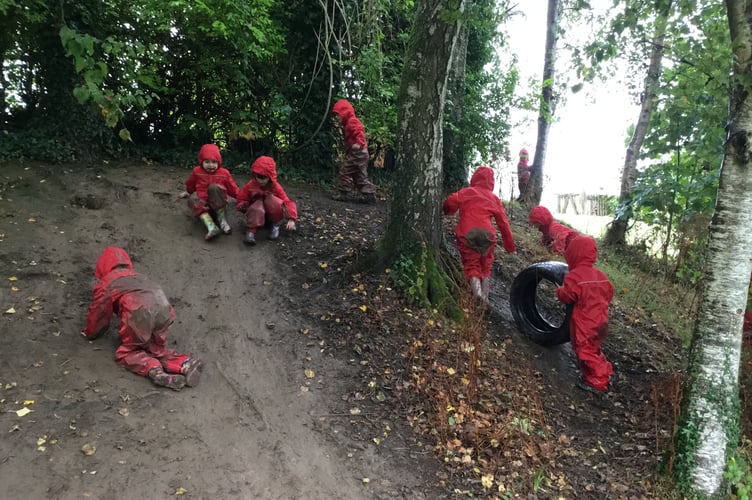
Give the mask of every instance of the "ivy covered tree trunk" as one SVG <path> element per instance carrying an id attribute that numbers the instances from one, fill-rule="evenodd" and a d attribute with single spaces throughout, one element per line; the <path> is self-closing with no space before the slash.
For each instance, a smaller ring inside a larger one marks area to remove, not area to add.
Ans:
<path id="1" fill-rule="evenodd" d="M 740 406 L 739 395 L 739 373 L 742 336 L 741 332 L 752 263 L 752 185 L 750 140 L 752 136 L 752 24 L 752 3 L 742 0 L 726 0 L 734 59 L 729 104 L 728 132 L 718 191 L 715 213 L 711 223 L 707 250 L 703 294 L 695 325 L 690 357 L 689 376 L 685 386 L 680 423 L 676 438 L 676 455 L 674 473 L 678 484 L 687 497 L 721 498 L 725 493 L 723 474 L 728 460 L 738 443 Z"/>
<path id="2" fill-rule="evenodd" d="M 399 259 L 410 263 L 416 271 L 414 282 L 419 289 L 413 298 L 422 303 L 436 303 L 448 294 L 445 277 L 437 261 L 442 238 L 441 224 L 443 121 L 448 76 L 453 62 L 467 1 L 423 0 L 416 3 L 416 19 L 407 52 L 400 91 L 398 116 L 397 163 L 389 218 L 385 236 L 380 245 L 380 251 L 387 261 Z"/>
<path id="3" fill-rule="evenodd" d="M 615 217 L 608 229 L 605 238 L 605 245 L 620 245 L 625 243 L 628 225 L 632 212 L 631 204 L 632 200 L 632 191 L 634 187 L 636 178 L 638 156 L 647 133 L 653 109 L 657 99 L 657 88 L 660 81 L 668 16 L 671 10 L 672 0 L 666 0 L 655 19 L 654 32 L 652 43 L 649 66 L 642 94 L 640 113 L 631 139 L 626 151 L 625 160 L 622 174 L 620 191 L 619 206 Z"/>
<path id="4" fill-rule="evenodd" d="M 520 194 L 523 204 L 530 206 L 539 204 L 542 195 L 543 181 L 543 172 L 544 168 L 551 122 L 554 116 L 557 98 L 554 85 L 557 45 L 562 7 L 560 0 L 548 0 L 547 29 L 545 48 L 541 101 L 539 110 L 538 125 L 535 153 L 531 169 L 531 176 L 524 194 Z"/>

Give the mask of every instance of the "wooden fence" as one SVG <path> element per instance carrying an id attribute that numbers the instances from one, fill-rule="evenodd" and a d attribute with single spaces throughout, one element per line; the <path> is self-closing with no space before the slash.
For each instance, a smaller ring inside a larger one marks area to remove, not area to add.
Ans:
<path id="1" fill-rule="evenodd" d="M 557 212 L 562 213 L 572 213 L 580 215 L 608 216 L 612 214 L 609 208 L 609 201 L 611 197 L 606 195 L 589 195 L 584 193 L 576 194 L 571 192 L 566 194 L 557 194 Z"/>

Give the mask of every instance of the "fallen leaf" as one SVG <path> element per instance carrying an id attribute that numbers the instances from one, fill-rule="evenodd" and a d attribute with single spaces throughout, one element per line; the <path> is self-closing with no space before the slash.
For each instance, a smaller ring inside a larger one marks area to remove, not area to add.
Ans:
<path id="1" fill-rule="evenodd" d="M 5 311 L 5 314 L 15 314 L 16 312 L 14 308 L 12 307 Z"/>
<path id="2" fill-rule="evenodd" d="M 121 416 L 125 416 L 124 417 L 129 415 L 129 411 L 128 408 L 123 407 L 118 410 L 118 412 Z"/>
<path id="3" fill-rule="evenodd" d="M 18 410 L 17 409 L 16 413 L 18 417 L 22 417 L 32 412 L 33 411 L 26 407 L 23 408 Z"/>
<path id="4" fill-rule="evenodd" d="M 17 277 L 15 276 L 11 276 L 7 278 L 9 279 L 8 280 L 12 282 L 17 281 Z"/>
<path id="5" fill-rule="evenodd" d="M 326 262 L 320 262 L 319 265 L 320 268 L 325 269 L 329 266 L 328 265 Z"/>
<path id="6" fill-rule="evenodd" d="M 450 367 L 450 368 L 447 369 L 447 373 L 450 375 L 454 375 L 456 373 L 455 369 L 454 369 Z"/>
<path id="7" fill-rule="evenodd" d="M 311 379 L 315 377 L 315 373 L 313 370 L 307 369 L 304 372 L 306 378 L 307 378 Z"/>
<path id="8" fill-rule="evenodd" d="M 32 405 L 36 402 L 33 400 L 24 400 L 23 403 L 24 406 Z"/>
<path id="9" fill-rule="evenodd" d="M 11 287 L 11 291 L 16 292 L 20 290 L 17 287 L 13 286 Z"/>
<path id="10" fill-rule="evenodd" d="M 350 409 L 350 414 L 353 415 L 357 415 L 361 414 L 361 412 L 360 408 L 356 407 Z"/>
<path id="11" fill-rule="evenodd" d="M 82 446 L 81 451 L 84 455 L 89 456 L 95 454 L 96 450 L 96 446 L 92 444 L 87 443 Z"/>
<path id="12" fill-rule="evenodd" d="M 33 223 L 37 222 L 36 221 L 36 219 L 32 217 L 31 216 L 28 220 L 28 222 Z"/>
<path id="13" fill-rule="evenodd" d="M 369 484 L 370 480 L 368 477 L 364 477 L 363 479 L 362 477 L 362 482 L 367 484 L 368 482 Z"/>
<path id="14" fill-rule="evenodd" d="M 367 308 L 367 306 L 365 305 L 361 305 L 359 308 L 361 311 L 366 312 Z"/>
<path id="15" fill-rule="evenodd" d="M 178 495 L 183 495 L 188 492 L 187 491 L 186 489 L 182 487 L 178 487 L 175 492 L 175 495 L 180 496 Z"/>

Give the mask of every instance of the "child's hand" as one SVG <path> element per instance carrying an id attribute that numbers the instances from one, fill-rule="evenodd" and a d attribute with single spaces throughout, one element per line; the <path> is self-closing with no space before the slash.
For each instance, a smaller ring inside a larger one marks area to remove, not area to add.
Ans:
<path id="1" fill-rule="evenodd" d="M 291 231 L 295 231 L 296 229 L 296 225 L 294 220 L 288 220 L 285 227 L 286 227 L 287 230 Z"/>
<path id="2" fill-rule="evenodd" d="M 189 197 L 190 195 L 187 191 L 183 191 L 179 194 L 179 198 L 183 199 Z"/>

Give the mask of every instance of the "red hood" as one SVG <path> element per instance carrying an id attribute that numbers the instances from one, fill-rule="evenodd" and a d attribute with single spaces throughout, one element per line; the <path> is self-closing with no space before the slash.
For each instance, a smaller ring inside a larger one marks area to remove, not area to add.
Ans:
<path id="1" fill-rule="evenodd" d="M 519 164 L 526 166 L 528 165 L 529 158 L 528 153 L 528 151 L 524 148 L 520 150 L 519 155 Z"/>
<path id="2" fill-rule="evenodd" d="M 540 205 L 533 208 L 530 213 L 529 218 L 529 222 L 535 224 L 539 224 L 545 228 L 549 226 L 553 221 L 553 217 L 549 210 L 545 207 Z"/>
<path id="3" fill-rule="evenodd" d="M 102 253 L 98 259 L 95 268 L 95 276 L 97 279 L 101 279 L 111 272 L 114 268 L 121 266 L 126 266 L 129 272 L 133 270 L 133 266 L 130 257 L 124 249 L 117 247 L 107 247 Z"/>
<path id="4" fill-rule="evenodd" d="M 253 163 L 251 167 L 251 174 L 256 173 L 268 177 L 273 181 L 276 182 L 277 178 L 276 165 L 274 159 L 268 156 L 259 156 Z"/>
<path id="5" fill-rule="evenodd" d="M 202 166 L 204 160 L 214 160 L 218 162 L 218 167 L 222 168 L 222 159 L 219 148 L 213 144 L 206 144 L 201 147 L 198 157 L 198 165 Z"/>
<path id="6" fill-rule="evenodd" d="M 471 178 L 470 182 L 470 186 L 485 189 L 491 191 L 493 191 L 495 183 L 493 170 L 489 167 L 485 166 L 481 166 L 474 172 Z"/>
<path id="7" fill-rule="evenodd" d="M 354 109 L 349 101 L 345 99 L 341 99 L 334 104 L 332 112 L 339 116 L 342 125 L 345 125 L 351 118 L 355 116 Z"/>
<path id="8" fill-rule="evenodd" d="M 571 271 L 579 266 L 593 266 L 597 259 L 597 246 L 595 240 L 589 236 L 578 235 L 571 240 L 567 247 L 565 254 L 565 259 Z"/>

